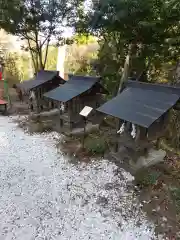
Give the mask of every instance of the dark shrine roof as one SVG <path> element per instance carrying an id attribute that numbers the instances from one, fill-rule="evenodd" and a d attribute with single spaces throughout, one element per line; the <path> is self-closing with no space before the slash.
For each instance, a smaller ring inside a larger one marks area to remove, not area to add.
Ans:
<path id="1" fill-rule="evenodd" d="M 98 85 L 100 81 L 100 77 L 81 76 L 71 75 L 69 75 L 69 79 L 64 85 L 53 90 L 49 92 L 44 94 L 45 97 L 50 98 L 57 101 L 66 102 L 78 96 L 92 88 L 97 82 Z"/>
<path id="2" fill-rule="evenodd" d="M 148 83 L 132 80 L 128 80 L 126 87 L 127 85 L 127 87 L 140 88 L 146 90 L 151 90 L 159 92 L 169 93 L 172 94 L 177 94 L 180 98 L 180 85 L 175 86 L 171 86 L 166 84 L 158 84 Z"/>
<path id="3" fill-rule="evenodd" d="M 180 88 L 175 88 L 167 86 L 161 86 L 156 84 L 136 83 L 138 82 L 128 81 L 126 89 L 121 93 L 114 98 L 103 105 L 96 110 L 98 111 L 118 118 L 146 128 L 150 127 L 153 123 L 172 107 L 176 104 L 180 97 Z"/>
<path id="4" fill-rule="evenodd" d="M 27 81 L 25 81 L 17 85 L 17 86 L 21 88 L 21 89 L 30 90 L 39 86 L 47 82 L 52 80 L 53 78 L 57 76 L 59 77 L 58 75 L 58 71 L 53 71 L 41 70 L 43 71 L 39 71 L 36 76 L 31 79 Z M 62 79 L 61 78 L 62 82 L 66 82 Z"/>

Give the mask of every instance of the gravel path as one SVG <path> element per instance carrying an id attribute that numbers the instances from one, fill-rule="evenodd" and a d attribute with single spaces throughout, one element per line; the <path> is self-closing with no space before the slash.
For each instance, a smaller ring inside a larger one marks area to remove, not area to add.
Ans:
<path id="1" fill-rule="evenodd" d="M 57 133 L 37 135 L 30 135 L 17 128 L 16 124 L 10 118 L 0 117 L 0 240 L 11 240 L 15 239 L 20 240 L 45 240 L 57 239 L 64 240 L 68 239 L 77 240 L 83 239 L 103 240 L 111 239 L 116 240 L 143 240 L 156 239 L 154 235 L 154 226 L 147 219 L 141 210 L 140 205 L 138 201 L 130 187 L 132 179 L 132 176 L 122 170 L 118 171 L 116 166 L 106 160 L 103 160 L 86 165 L 81 163 L 74 165 L 68 161 L 68 159 L 58 152 L 55 146 L 56 142 L 54 138 L 57 137 Z"/>

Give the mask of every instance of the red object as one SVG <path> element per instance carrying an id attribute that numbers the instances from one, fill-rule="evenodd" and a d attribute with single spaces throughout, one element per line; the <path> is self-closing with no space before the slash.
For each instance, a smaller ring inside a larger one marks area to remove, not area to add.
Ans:
<path id="1" fill-rule="evenodd" d="M 0 72 L 0 80 L 2 80 L 2 72 Z"/>
<path id="2" fill-rule="evenodd" d="M 0 105 L 4 105 L 8 103 L 7 101 L 1 100 L 0 101 Z"/>

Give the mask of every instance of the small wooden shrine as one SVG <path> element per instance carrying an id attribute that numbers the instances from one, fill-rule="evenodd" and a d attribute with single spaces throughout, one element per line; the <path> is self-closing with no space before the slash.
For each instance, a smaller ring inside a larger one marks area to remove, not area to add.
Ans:
<path id="1" fill-rule="evenodd" d="M 168 114 L 171 109 L 177 107 L 180 101 L 180 88 L 166 85 L 152 84 L 129 80 L 126 85 L 124 89 L 120 94 L 97 109 L 97 111 L 114 117 L 120 122 L 116 132 L 120 134 L 119 141 L 119 148 L 115 150 L 119 151 L 120 148 L 126 149 L 126 153 L 131 154 L 132 159 L 136 162 L 140 156 L 146 156 L 148 152 L 152 147 L 153 140 L 156 140 L 156 144 L 158 141 L 165 133 L 168 120 Z"/>
<path id="2" fill-rule="evenodd" d="M 33 110 L 39 112 L 42 110 L 50 109 L 54 107 L 53 102 L 48 100 L 48 99 L 43 96 L 46 92 L 50 91 L 60 86 L 65 83 L 65 80 L 60 77 L 58 71 L 53 71 L 41 70 L 43 71 L 39 71 L 35 77 L 27 81 L 25 81 L 17 85 L 23 92 L 28 97 L 29 105 L 31 105 L 31 110 Z M 30 94 L 31 96 L 33 91 L 33 93 L 34 98 L 30 100 Z"/>
<path id="3" fill-rule="evenodd" d="M 100 83 L 101 78 L 98 77 L 80 76 L 69 75 L 69 80 L 61 87 L 59 87 L 43 95 L 47 98 L 53 100 L 55 105 L 58 105 L 60 112 L 60 127 L 62 132 L 70 131 L 74 128 L 78 127 L 82 127 L 83 123 L 83 119 L 80 115 L 81 110 L 86 106 L 92 107 L 94 110 L 98 107 L 104 102 L 103 98 L 103 94 L 108 93 Z M 96 122 L 97 118 L 97 114 L 90 116 L 90 120 Z"/>

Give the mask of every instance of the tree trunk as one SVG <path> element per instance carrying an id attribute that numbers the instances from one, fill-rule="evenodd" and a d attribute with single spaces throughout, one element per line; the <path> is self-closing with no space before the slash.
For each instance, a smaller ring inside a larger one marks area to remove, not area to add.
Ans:
<path id="1" fill-rule="evenodd" d="M 146 82 L 148 82 L 148 72 L 151 62 L 150 58 L 147 64 L 146 63 L 145 57 L 143 60 L 142 58 L 143 63 L 142 61 L 142 66 L 140 70 L 142 71 L 140 73 L 138 77 L 137 75 L 137 81 Z"/>
<path id="2" fill-rule="evenodd" d="M 45 68 L 48 54 L 49 46 L 50 39 L 48 39 L 46 47 L 45 55 L 43 64 L 44 70 Z"/>
<path id="3" fill-rule="evenodd" d="M 38 54 L 39 53 L 35 52 L 34 57 L 36 64 L 36 74 L 39 70 L 39 61 Z"/>
<path id="4" fill-rule="evenodd" d="M 41 59 L 42 61 L 41 52 L 41 46 L 39 46 L 39 38 L 38 33 L 39 32 L 35 31 L 35 37 L 36 51 L 36 62 L 37 60 L 38 71 L 41 70 L 42 66 L 42 64 Z"/>
<path id="5" fill-rule="evenodd" d="M 36 61 L 34 57 L 33 52 L 31 49 L 31 46 L 30 41 L 31 40 L 27 39 L 28 43 L 28 45 L 31 57 L 33 64 L 35 72 L 37 72 L 37 66 Z"/>
<path id="6" fill-rule="evenodd" d="M 176 84 L 180 84 L 180 59 L 177 63 L 175 73 L 175 82 Z"/>
<path id="7" fill-rule="evenodd" d="M 44 70 L 44 66 L 45 67 L 43 63 L 43 59 L 42 48 L 41 44 L 38 44 L 38 50 L 37 48 L 39 60 L 40 66 L 40 70 Z"/>
<path id="8" fill-rule="evenodd" d="M 124 68 L 121 79 L 120 80 L 118 91 L 117 95 L 118 94 L 122 92 L 121 91 L 123 90 L 123 87 L 125 83 L 128 79 L 130 74 L 130 64 L 132 59 L 134 44 L 130 44 L 129 46 L 128 53 L 126 57 L 125 63 L 124 64 Z"/>
<path id="9" fill-rule="evenodd" d="M 128 51 L 124 65 L 124 68 L 121 79 L 120 80 L 118 91 L 117 95 L 118 94 L 121 93 L 123 90 L 125 84 L 128 80 L 130 73 L 131 66 L 130 65 L 132 58 L 133 54 L 134 44 L 130 44 L 129 47 Z M 120 128 L 121 124 L 121 120 L 119 118 L 117 121 L 117 132 Z M 115 151 L 117 152 L 119 147 L 118 144 L 119 146 L 118 141 L 115 147 Z"/>

